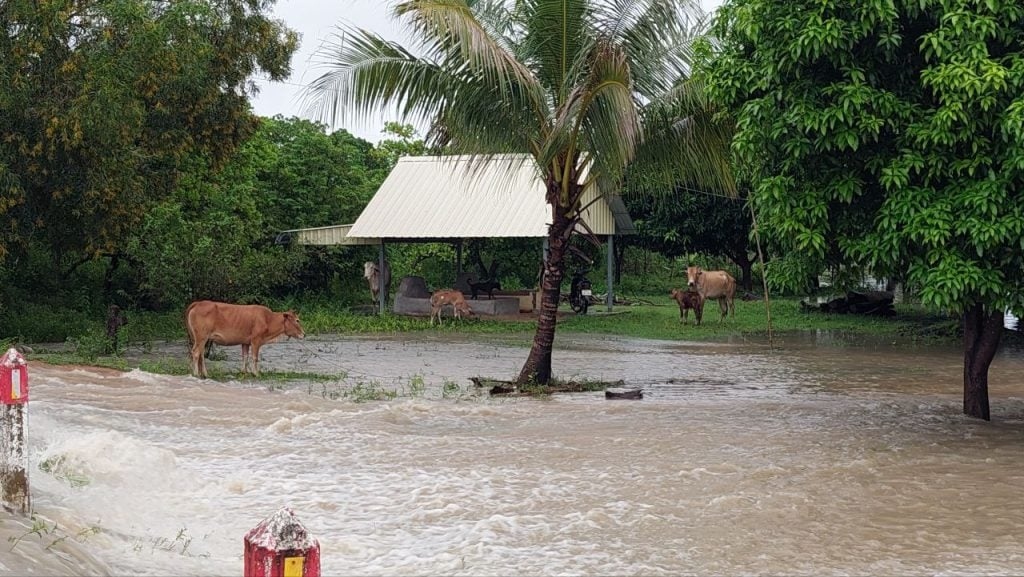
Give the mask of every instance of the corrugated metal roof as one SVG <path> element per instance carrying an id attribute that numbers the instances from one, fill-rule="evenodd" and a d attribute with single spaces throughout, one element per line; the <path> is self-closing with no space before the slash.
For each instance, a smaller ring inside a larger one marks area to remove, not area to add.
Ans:
<path id="1" fill-rule="evenodd" d="M 350 238 L 348 234 L 353 225 L 349 224 L 338 225 L 282 231 L 279 237 L 303 245 L 372 245 L 380 243 L 378 238 Z"/>
<path id="2" fill-rule="evenodd" d="M 545 185 L 533 160 L 529 155 L 509 154 L 486 157 L 454 156 L 402 157 L 348 232 L 348 238 L 411 238 L 546 237 L 552 211 L 545 200 Z M 593 232 L 601 235 L 614 234 L 616 219 L 606 202 L 602 200 L 589 206 L 583 217 Z M 584 205 L 597 194 L 596 188 L 584 196 Z"/>

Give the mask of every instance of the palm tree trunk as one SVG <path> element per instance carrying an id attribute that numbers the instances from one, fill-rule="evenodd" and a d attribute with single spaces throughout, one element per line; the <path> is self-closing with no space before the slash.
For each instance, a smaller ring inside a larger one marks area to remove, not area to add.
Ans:
<path id="1" fill-rule="evenodd" d="M 552 210 L 553 221 L 549 228 L 548 240 L 549 246 L 548 258 L 544 268 L 544 274 L 541 280 L 541 307 L 534 339 L 530 352 L 517 380 L 520 385 L 530 383 L 547 384 L 552 376 L 552 354 L 560 295 L 561 285 L 564 275 L 564 258 L 568 240 L 567 232 L 572 221 L 564 214 L 564 210 L 555 205 Z"/>
<path id="2" fill-rule="evenodd" d="M 968 415 L 990 421 L 988 389 L 988 371 L 999 345 L 1003 331 L 1004 314 L 997 312 L 986 312 L 981 304 L 975 304 L 963 313 L 964 340 L 964 385 L 963 412 Z"/>

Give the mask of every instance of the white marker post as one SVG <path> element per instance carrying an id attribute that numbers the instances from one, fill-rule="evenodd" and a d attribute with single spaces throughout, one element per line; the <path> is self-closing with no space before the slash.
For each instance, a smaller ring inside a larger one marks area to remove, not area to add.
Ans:
<path id="1" fill-rule="evenodd" d="M 31 512 L 31 503 L 28 478 L 27 425 L 28 377 L 26 359 L 14 348 L 10 348 L 4 356 L 0 358 L 0 502 L 5 510 L 28 517 Z"/>

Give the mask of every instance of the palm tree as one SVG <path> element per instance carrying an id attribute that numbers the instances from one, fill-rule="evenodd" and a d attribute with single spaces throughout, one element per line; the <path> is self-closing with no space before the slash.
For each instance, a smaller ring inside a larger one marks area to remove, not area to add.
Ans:
<path id="1" fill-rule="evenodd" d="M 697 84 L 690 79 L 695 43 L 705 31 L 705 18 L 696 0 L 403 0 L 392 5 L 392 16 L 405 22 L 418 47 L 415 52 L 366 30 L 346 25 L 317 52 L 328 70 L 307 87 L 312 110 L 330 123 L 393 107 L 403 118 L 429 121 L 428 144 L 453 153 L 483 158 L 495 153 L 526 152 L 533 157 L 544 179 L 552 216 L 548 232 L 548 255 L 541 284 L 542 302 L 533 346 L 517 380 L 547 383 L 551 377 L 552 350 L 568 239 L 580 220 L 581 194 L 594 181 L 607 193 L 615 192 L 628 165 L 642 161 L 644 178 L 633 182 L 649 186 L 685 181 L 731 191 L 733 186 L 726 161 L 728 133 L 714 122 Z"/>

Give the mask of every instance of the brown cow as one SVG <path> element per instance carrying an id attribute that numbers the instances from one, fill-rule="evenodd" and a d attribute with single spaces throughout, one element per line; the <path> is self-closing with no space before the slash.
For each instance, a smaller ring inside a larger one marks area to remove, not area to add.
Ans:
<path id="1" fill-rule="evenodd" d="M 698 292 L 688 291 L 683 291 L 673 288 L 671 292 L 672 298 L 677 301 L 680 311 L 680 322 L 687 325 L 688 319 L 688 312 L 690 309 L 694 310 L 695 318 L 695 324 L 699 326 L 701 324 L 704 300 Z"/>
<path id="2" fill-rule="evenodd" d="M 735 317 L 734 297 L 736 286 L 736 280 L 726 271 L 705 271 L 699 266 L 689 266 L 687 270 L 687 280 L 689 290 L 698 292 L 705 302 L 709 299 L 718 299 L 721 313 L 720 322 L 726 318 L 731 310 L 733 317 Z"/>
<path id="3" fill-rule="evenodd" d="M 440 324 L 441 320 L 441 309 L 447 305 L 451 305 L 453 309 L 453 314 L 455 318 L 461 319 L 463 315 L 472 316 L 472 312 L 462 292 L 454 289 L 443 289 L 433 293 L 430 299 L 431 309 L 430 325 L 434 325 L 435 316 Z"/>
<path id="4" fill-rule="evenodd" d="M 220 345 L 242 345 L 242 373 L 246 373 L 250 358 L 253 375 L 259 376 L 259 353 L 261 346 L 277 339 L 283 334 L 289 337 L 304 338 L 304 333 L 297 315 L 293 311 L 275 312 L 262 305 L 241 305 L 210 301 L 196 301 L 186 309 L 186 324 L 191 342 L 191 368 L 194 376 L 208 377 L 204 356 L 204 350 L 208 340 Z"/>

